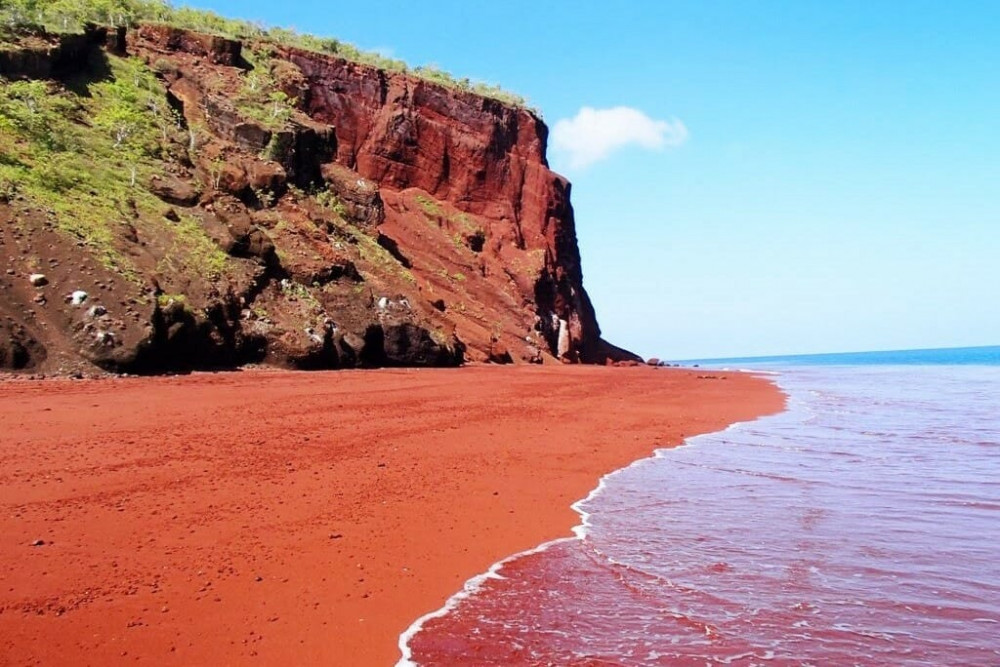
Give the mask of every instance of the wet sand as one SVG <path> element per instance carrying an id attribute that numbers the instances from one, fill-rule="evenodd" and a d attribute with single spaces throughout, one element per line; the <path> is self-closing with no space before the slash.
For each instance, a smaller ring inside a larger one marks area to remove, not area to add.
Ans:
<path id="1" fill-rule="evenodd" d="M 578 518 L 569 505 L 589 492 L 602 475 L 685 437 L 779 410 L 784 397 L 766 380 L 747 376 L 649 368 L 481 367 L 452 370 L 396 370 L 296 373 L 260 371 L 161 378 L 84 381 L 0 382 L 0 664 L 319 664 L 390 665 L 398 659 L 397 636 L 420 615 L 437 608 L 469 578 L 503 557 L 569 533 Z"/>

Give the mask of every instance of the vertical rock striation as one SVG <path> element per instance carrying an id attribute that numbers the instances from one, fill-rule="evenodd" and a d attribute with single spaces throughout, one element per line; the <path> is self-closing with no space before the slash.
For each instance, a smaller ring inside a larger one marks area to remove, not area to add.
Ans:
<path id="1" fill-rule="evenodd" d="M 281 55 L 302 70 L 308 86 L 302 102 L 304 110 L 314 119 L 336 127 L 337 161 L 379 184 L 384 191 L 418 188 L 466 213 L 484 218 L 488 224 L 486 244 L 501 261 L 519 253 L 544 253 L 540 267 L 516 278 L 524 303 L 533 305 L 536 330 L 542 335 L 551 353 L 564 360 L 591 363 L 633 358 L 601 340 L 594 309 L 585 290 L 568 181 L 549 169 L 546 154 L 548 127 L 532 112 L 464 91 L 456 90 L 400 73 L 392 73 L 342 59 L 294 49 L 284 49 Z"/>

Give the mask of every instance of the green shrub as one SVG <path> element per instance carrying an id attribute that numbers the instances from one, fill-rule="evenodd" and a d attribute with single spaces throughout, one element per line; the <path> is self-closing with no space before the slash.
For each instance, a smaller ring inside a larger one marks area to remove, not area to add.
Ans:
<path id="1" fill-rule="evenodd" d="M 19 189 L 18 182 L 24 178 L 23 174 L 11 173 L 5 173 L 11 168 L 6 165 L 0 165 L 0 202 L 6 203 L 15 199 Z"/>
<path id="2" fill-rule="evenodd" d="M 324 190 L 314 195 L 319 204 L 335 213 L 339 217 L 344 218 L 347 212 L 346 206 L 334 192 L 330 190 Z"/>
<path id="3" fill-rule="evenodd" d="M 416 195 L 415 199 L 427 216 L 439 216 L 441 213 L 441 209 L 438 203 L 428 197 L 421 195 Z"/>
<path id="4" fill-rule="evenodd" d="M 169 306 L 174 303 L 180 304 L 183 309 L 188 310 L 189 308 L 187 298 L 184 294 L 170 294 L 164 293 L 157 296 L 157 304 L 161 309 Z"/>
<path id="5" fill-rule="evenodd" d="M 88 84 L 88 95 L 74 95 L 43 81 L 0 82 L 0 189 L 8 200 L 15 195 L 49 212 L 58 229 L 83 242 L 104 265 L 129 279 L 139 280 L 129 258 L 118 251 L 114 243 L 121 223 L 143 212 L 158 219 L 161 203 L 137 184 L 141 177 L 159 170 L 165 134 L 161 126 L 177 124 L 171 108 L 163 102 L 166 96 L 161 81 L 139 60 L 109 57 L 109 76 Z"/>

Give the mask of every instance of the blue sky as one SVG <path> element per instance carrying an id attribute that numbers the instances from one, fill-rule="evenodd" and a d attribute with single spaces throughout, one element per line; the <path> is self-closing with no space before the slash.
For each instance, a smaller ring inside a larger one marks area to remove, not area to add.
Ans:
<path id="1" fill-rule="evenodd" d="M 585 278 L 606 338 L 646 356 L 684 358 L 1000 344 L 1000 2 L 703 0 L 612 3 L 587 0 L 355 3 L 195 0 L 191 6 L 337 38 L 417 64 L 435 64 L 455 74 L 497 83 L 528 98 L 554 129 L 549 162 L 572 181 Z"/>

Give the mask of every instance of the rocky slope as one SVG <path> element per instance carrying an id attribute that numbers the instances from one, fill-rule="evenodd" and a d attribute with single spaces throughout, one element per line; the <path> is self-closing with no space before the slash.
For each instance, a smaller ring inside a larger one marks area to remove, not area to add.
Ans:
<path id="1" fill-rule="evenodd" d="M 56 37 L 35 31 L 0 50 L 0 262 L 0 368 L 62 373 L 94 365 L 114 372 L 154 372 L 263 363 L 299 368 L 399 365 L 456 365 L 464 361 L 608 363 L 636 358 L 604 342 L 583 284 L 568 181 L 550 171 L 545 158 L 547 127 L 531 112 L 468 92 L 316 53 L 263 42 L 243 43 L 156 24 L 126 30 L 91 29 L 83 36 Z"/>

